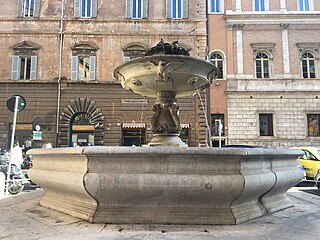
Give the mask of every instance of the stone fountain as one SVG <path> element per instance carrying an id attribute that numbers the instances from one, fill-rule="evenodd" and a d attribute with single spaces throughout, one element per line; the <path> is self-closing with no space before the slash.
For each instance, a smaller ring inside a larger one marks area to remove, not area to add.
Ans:
<path id="1" fill-rule="evenodd" d="M 156 97 L 156 102 L 153 106 L 154 115 L 150 121 L 154 135 L 148 147 L 117 147 L 99 146 L 72 148 L 42 149 L 32 149 L 27 152 L 33 156 L 33 167 L 29 173 L 30 178 L 45 190 L 45 194 L 39 203 L 44 206 L 94 223 L 119 223 L 168 224 L 237 224 L 292 206 L 291 202 L 286 193 L 288 189 L 297 184 L 304 176 L 297 166 L 296 157 L 301 155 L 300 151 L 281 149 L 253 148 L 210 148 L 188 147 L 179 139 L 180 124 L 177 98 L 191 95 L 210 86 L 217 72 L 216 68 L 208 62 L 190 57 L 187 51 L 176 42 L 170 44 L 160 41 L 157 45 L 149 50 L 145 57 L 134 59 L 118 67 L 114 74 L 124 88 L 144 96 Z"/>
<path id="2" fill-rule="evenodd" d="M 149 146 L 176 146 L 180 147 L 186 146 L 179 137 L 180 129 L 179 109 L 176 98 L 179 97 L 191 96 L 204 89 L 209 88 L 219 70 L 212 64 L 206 61 L 190 57 L 188 51 L 179 45 L 177 41 L 170 43 L 164 43 L 162 39 L 157 45 L 146 52 L 146 57 L 134 59 L 118 67 L 114 72 L 115 77 L 120 81 L 122 87 L 143 96 L 158 98 L 153 106 L 154 115 L 151 120 L 151 126 L 154 134 Z"/>

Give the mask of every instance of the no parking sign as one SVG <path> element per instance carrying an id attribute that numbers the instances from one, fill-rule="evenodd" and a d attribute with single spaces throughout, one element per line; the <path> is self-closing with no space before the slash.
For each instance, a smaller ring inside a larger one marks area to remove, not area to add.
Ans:
<path id="1" fill-rule="evenodd" d="M 17 104 L 17 112 L 19 112 L 23 111 L 26 106 L 26 100 L 20 95 L 14 95 L 10 97 L 9 97 L 6 102 L 6 105 L 9 110 L 13 112 L 15 111 L 16 100 L 18 101 Z"/>

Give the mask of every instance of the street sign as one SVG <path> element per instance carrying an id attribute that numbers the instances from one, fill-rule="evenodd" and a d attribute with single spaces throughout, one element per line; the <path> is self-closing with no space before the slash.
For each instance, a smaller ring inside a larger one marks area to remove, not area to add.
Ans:
<path id="1" fill-rule="evenodd" d="M 7 107 L 10 111 L 14 112 L 13 122 L 12 129 L 11 141 L 10 146 L 10 150 L 12 153 L 15 134 L 16 127 L 17 113 L 23 111 L 26 105 L 26 101 L 25 100 L 22 96 L 18 95 L 14 95 L 10 97 L 9 97 L 6 102 Z M 13 160 L 13 154 L 10 154 L 10 155 L 7 174 L 6 177 L 7 182 L 9 180 L 11 175 L 10 173 L 12 160 Z M 10 194 L 9 193 L 8 190 L 8 186 L 6 189 L 6 195 Z"/>
<path id="2" fill-rule="evenodd" d="M 14 95 L 10 97 L 9 97 L 6 102 L 6 105 L 9 110 L 13 112 L 15 111 L 15 102 L 17 98 L 18 101 L 17 108 L 17 112 L 19 112 L 23 111 L 26 106 L 26 101 L 22 96 L 18 95 Z"/>
<path id="3" fill-rule="evenodd" d="M 42 140 L 42 132 L 40 131 L 33 131 L 33 140 Z"/>

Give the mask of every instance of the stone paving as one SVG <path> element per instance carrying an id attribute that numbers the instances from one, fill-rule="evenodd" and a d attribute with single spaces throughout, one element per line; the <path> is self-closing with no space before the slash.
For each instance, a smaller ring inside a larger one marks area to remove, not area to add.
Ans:
<path id="1" fill-rule="evenodd" d="M 0 239 L 24 239 L 28 240 L 39 239 L 49 240 L 53 239 L 74 240 L 93 240 L 97 239 L 120 240 L 156 240 L 160 239 L 167 240 L 212 240 L 216 239 L 223 240 L 276 240 L 309 239 L 307 240 L 319 239 L 320 233 L 320 195 L 311 194 L 295 187 L 289 190 L 288 194 L 295 206 L 239 225 L 191 225 L 186 226 L 176 225 L 143 225 L 91 224 L 87 222 L 62 213 L 45 208 L 38 204 L 44 192 L 41 188 L 30 192 L 24 192 L 14 196 L 7 196 L 1 197 L 0 202 L 1 211 L 0 218 Z"/>

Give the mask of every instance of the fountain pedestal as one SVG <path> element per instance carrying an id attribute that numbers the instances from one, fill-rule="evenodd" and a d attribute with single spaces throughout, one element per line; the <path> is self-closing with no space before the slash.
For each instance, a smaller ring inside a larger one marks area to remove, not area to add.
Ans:
<path id="1" fill-rule="evenodd" d="M 162 91 L 157 93 L 157 100 L 153 107 L 154 114 L 151 120 L 151 125 L 153 133 L 153 137 L 151 141 L 148 146 L 163 146 L 184 147 L 188 146 L 183 142 L 179 136 L 181 129 L 180 124 L 179 109 L 176 98 L 175 99 L 176 93 L 173 91 Z"/>

